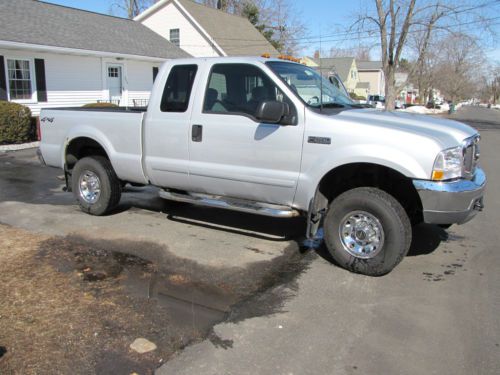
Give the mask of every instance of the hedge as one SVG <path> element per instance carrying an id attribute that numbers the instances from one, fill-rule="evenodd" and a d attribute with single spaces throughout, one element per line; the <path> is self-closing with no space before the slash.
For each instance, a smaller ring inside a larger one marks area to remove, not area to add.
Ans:
<path id="1" fill-rule="evenodd" d="M 349 95 L 351 98 L 351 99 L 356 100 L 366 100 L 366 97 L 365 96 L 357 95 L 356 93 L 352 92 L 350 92 Z"/>
<path id="2" fill-rule="evenodd" d="M 31 116 L 31 112 L 29 108 L 17 103 L 4 101 L 0 101 L 0 144 L 24 143 L 33 140 L 34 132 L 33 122 Z"/>
<path id="3" fill-rule="evenodd" d="M 105 108 L 114 107 L 118 107 L 118 105 L 112 103 L 106 102 L 99 102 L 97 103 L 90 103 L 83 105 L 83 107 L 88 108 Z"/>

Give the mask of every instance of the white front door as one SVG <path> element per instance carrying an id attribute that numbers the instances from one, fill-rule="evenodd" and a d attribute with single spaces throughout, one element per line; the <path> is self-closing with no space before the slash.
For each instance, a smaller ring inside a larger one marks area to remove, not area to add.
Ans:
<path id="1" fill-rule="evenodd" d="M 109 100 L 115 104 L 119 104 L 122 97 L 123 86 L 122 83 L 122 65 L 113 65 L 109 64 L 107 67 L 107 84 L 109 92 Z"/>
<path id="2" fill-rule="evenodd" d="M 260 122 L 253 116 L 260 102 L 268 100 L 290 102 L 277 86 L 261 69 L 249 64 L 217 64 L 212 67 L 203 102 L 198 100 L 192 114 L 189 143 L 190 164 L 189 169 L 190 183 L 194 191 L 279 204 L 292 205 L 299 174 L 304 126 L 297 120 L 294 125 L 286 126 Z M 293 106 L 295 118 L 297 114 Z"/>

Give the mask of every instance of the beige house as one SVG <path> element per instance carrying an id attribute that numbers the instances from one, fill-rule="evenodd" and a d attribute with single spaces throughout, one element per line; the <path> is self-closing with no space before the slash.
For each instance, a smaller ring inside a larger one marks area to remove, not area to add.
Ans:
<path id="1" fill-rule="evenodd" d="M 385 79 L 381 61 L 357 61 L 357 65 L 359 76 L 360 82 L 369 82 L 369 90 L 368 95 L 385 95 Z"/>
<path id="2" fill-rule="evenodd" d="M 332 74 L 336 74 L 339 76 L 348 92 L 367 98 L 370 88 L 370 83 L 362 80 L 360 78 L 356 61 L 354 57 L 336 57 L 334 58 L 327 58 L 315 59 L 307 58 L 306 64 L 309 62 L 313 61 L 318 67 L 321 66 L 321 71 L 325 74 L 331 75 Z"/>
<path id="3" fill-rule="evenodd" d="M 190 0 L 160 0 L 133 19 L 145 26 L 188 53 L 195 57 L 244 56 L 259 56 L 263 54 L 268 54 L 273 57 L 278 56 L 278 52 L 260 32 L 246 18 L 230 14 L 214 8 L 206 6 Z"/>

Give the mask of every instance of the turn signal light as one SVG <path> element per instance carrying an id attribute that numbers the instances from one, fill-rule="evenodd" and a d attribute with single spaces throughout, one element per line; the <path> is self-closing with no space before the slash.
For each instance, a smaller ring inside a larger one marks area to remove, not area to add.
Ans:
<path id="1" fill-rule="evenodd" d="M 432 180 L 436 180 L 438 181 L 443 179 L 444 173 L 444 172 L 440 170 L 436 170 L 432 172 Z"/>

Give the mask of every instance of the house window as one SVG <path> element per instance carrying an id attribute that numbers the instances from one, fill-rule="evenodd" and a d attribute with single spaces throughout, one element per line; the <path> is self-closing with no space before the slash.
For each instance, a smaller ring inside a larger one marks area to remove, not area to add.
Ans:
<path id="1" fill-rule="evenodd" d="M 117 67 L 108 67 L 108 77 L 119 77 L 119 68 Z"/>
<path id="2" fill-rule="evenodd" d="M 177 46 L 178 48 L 180 45 L 180 29 L 176 28 L 178 29 L 170 29 L 170 42 Z"/>
<path id="3" fill-rule="evenodd" d="M 33 75 L 31 71 L 31 64 L 30 60 L 18 59 L 7 59 L 7 67 L 9 91 L 10 100 L 31 100 L 33 96 L 33 86 L 34 88 L 33 79 Z"/>

